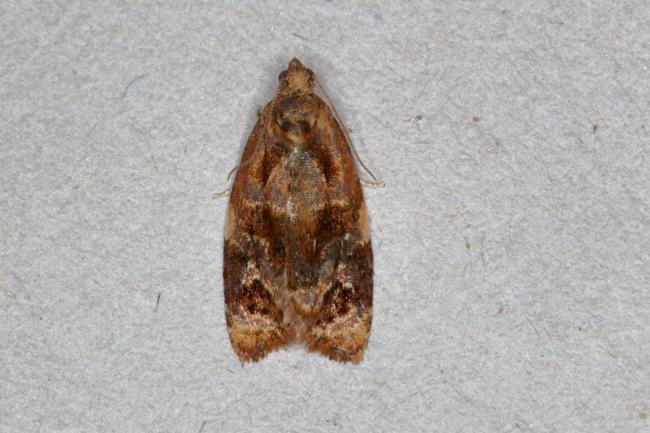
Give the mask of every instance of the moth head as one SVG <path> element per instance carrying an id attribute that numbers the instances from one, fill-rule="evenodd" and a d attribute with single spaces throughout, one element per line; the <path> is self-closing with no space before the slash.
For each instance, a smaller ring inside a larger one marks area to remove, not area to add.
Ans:
<path id="1" fill-rule="evenodd" d="M 311 93 L 313 90 L 315 80 L 313 71 L 304 67 L 298 59 L 294 58 L 290 62 L 287 69 L 280 74 L 279 77 L 280 86 L 283 94 L 294 94 Z"/>

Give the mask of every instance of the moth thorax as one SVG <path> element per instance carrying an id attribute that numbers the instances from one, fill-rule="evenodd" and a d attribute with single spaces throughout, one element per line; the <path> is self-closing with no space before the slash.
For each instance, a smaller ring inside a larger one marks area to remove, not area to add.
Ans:
<path id="1" fill-rule="evenodd" d="M 315 112 L 315 104 L 312 95 L 301 95 L 297 96 L 290 96 L 282 98 L 278 103 L 275 110 L 275 115 L 276 121 L 282 130 L 293 133 L 302 133 L 311 130 L 314 125 L 316 117 Z"/>

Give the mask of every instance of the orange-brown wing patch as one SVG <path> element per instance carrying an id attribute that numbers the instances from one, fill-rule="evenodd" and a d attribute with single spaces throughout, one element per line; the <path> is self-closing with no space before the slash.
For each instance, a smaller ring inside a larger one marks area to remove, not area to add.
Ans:
<path id="1" fill-rule="evenodd" d="M 334 360 L 360 362 L 367 344 L 372 320 L 372 272 L 373 260 L 367 214 L 360 184 L 351 152 L 343 131 L 330 110 L 323 102 L 319 101 L 319 114 L 314 133 L 315 141 L 314 148 L 319 149 L 319 160 L 326 161 L 324 173 L 328 181 L 325 198 L 319 214 L 320 226 L 316 237 L 322 245 L 320 271 L 318 286 L 322 295 L 321 307 L 314 312 L 307 340 L 309 350 L 319 352 Z"/>
<path id="2" fill-rule="evenodd" d="M 230 340 L 235 352 L 242 361 L 255 361 L 264 357 L 267 353 L 287 344 L 291 337 L 282 324 L 283 313 L 276 305 L 268 285 L 269 257 L 267 251 L 268 228 L 274 224 L 265 216 L 268 206 L 264 196 L 265 179 L 261 170 L 265 165 L 264 113 L 259 120 L 246 145 L 231 193 L 227 216 L 224 246 L 224 290 L 226 319 Z"/>

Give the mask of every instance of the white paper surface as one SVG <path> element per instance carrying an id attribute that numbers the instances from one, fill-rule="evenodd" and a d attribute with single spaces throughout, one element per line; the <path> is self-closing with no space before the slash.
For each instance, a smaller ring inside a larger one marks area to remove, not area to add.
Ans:
<path id="1" fill-rule="evenodd" d="M 431 2 L 318 1 L 282 6 L 275 2 L 219 2 L 214 4 L 105 2 L 9 2 L 0 7 L 0 385 L 0 430 L 6 432 L 198 432 L 272 432 L 650 432 L 650 220 L 649 112 L 650 10 L 644 1 L 541 2 L 487 1 Z M 375 251 L 375 316 L 366 360 L 358 366 L 336 364 L 297 347 L 272 354 L 262 362 L 241 367 L 228 343 L 222 304 L 222 235 L 227 199 L 213 200 L 211 194 L 227 188 L 226 175 L 236 164 L 260 106 L 273 97 L 278 75 L 294 55 L 315 71 L 349 130 L 361 158 L 387 186 L 366 191 Z"/>

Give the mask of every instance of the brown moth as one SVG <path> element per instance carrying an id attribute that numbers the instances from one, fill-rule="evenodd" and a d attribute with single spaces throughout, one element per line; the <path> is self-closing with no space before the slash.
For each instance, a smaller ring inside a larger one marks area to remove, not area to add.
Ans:
<path id="1" fill-rule="evenodd" d="M 340 125 L 329 106 L 314 93 L 315 75 L 294 58 L 279 76 L 279 88 L 274 98 L 264 107 L 244 150 L 232 189 L 227 214 L 224 248 L 224 288 L 226 321 L 232 347 L 242 362 L 259 360 L 272 351 L 293 342 L 305 344 L 309 351 L 318 352 L 336 361 L 357 363 L 361 361 L 368 341 L 372 315 L 372 274 L 373 260 L 366 207 L 350 146 Z"/>

